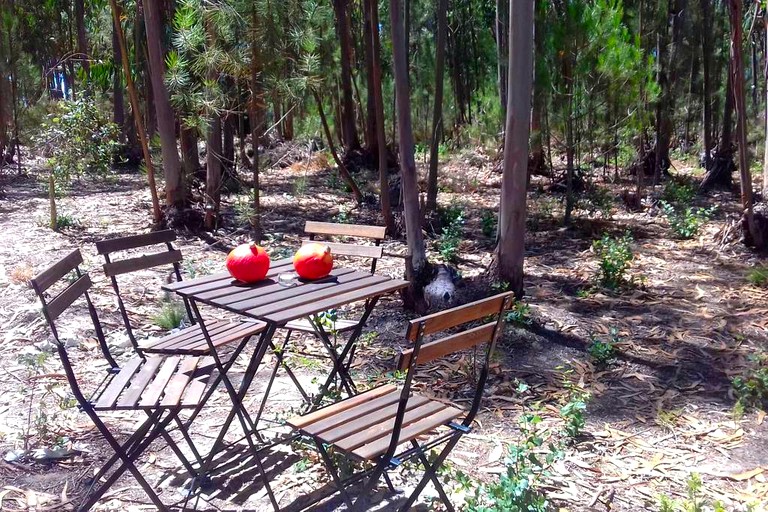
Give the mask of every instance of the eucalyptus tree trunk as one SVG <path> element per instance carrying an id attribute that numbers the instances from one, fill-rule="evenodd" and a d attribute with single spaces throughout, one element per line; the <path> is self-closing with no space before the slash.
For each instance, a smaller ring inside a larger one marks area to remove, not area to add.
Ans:
<path id="1" fill-rule="evenodd" d="M 166 192 L 166 205 L 179 208 L 185 205 L 185 191 L 175 132 L 175 115 L 170 103 L 169 94 L 164 81 L 165 71 L 164 56 L 161 42 L 162 34 L 161 21 L 158 0 L 144 0 L 144 19 L 151 80 L 161 145 Z"/>
<path id="2" fill-rule="evenodd" d="M 207 168 L 206 177 L 205 200 L 205 210 L 204 225 L 207 230 L 213 230 L 217 227 L 220 199 L 222 179 L 222 122 L 221 118 L 217 113 L 213 113 L 210 117 L 206 141 L 206 162 Z"/>
<path id="3" fill-rule="evenodd" d="M 763 247 L 762 235 L 755 224 L 753 209 L 753 200 L 751 176 L 749 168 L 746 127 L 746 104 L 745 100 L 742 47 L 742 0 L 729 0 L 729 8 L 731 29 L 730 52 L 734 104 L 736 113 L 740 179 L 741 189 L 741 200 L 744 217 L 746 221 L 745 237 L 756 247 Z"/>
<path id="4" fill-rule="evenodd" d="M 405 293 L 405 305 L 419 312 L 427 310 L 423 290 L 432 273 L 431 267 L 427 259 L 425 245 L 421 228 L 421 215 L 419 201 L 419 192 L 414 152 L 414 143 L 411 123 L 410 100 L 408 84 L 407 50 L 401 14 L 400 0 L 390 0 L 391 34 L 393 58 L 394 81 L 396 98 L 400 165 L 403 195 L 404 217 L 408 250 L 409 254 L 406 260 L 406 275 L 411 284 Z"/>
<path id="5" fill-rule="evenodd" d="M 509 44 L 508 39 L 508 22 L 506 6 L 504 0 L 496 0 L 495 24 L 497 63 L 497 69 L 498 89 L 502 113 L 506 120 L 507 96 L 507 73 Z"/>
<path id="6" fill-rule="evenodd" d="M 355 112 L 352 85 L 352 44 L 348 16 L 349 0 L 333 0 L 333 5 L 336 17 L 337 32 L 340 40 L 341 60 L 341 76 L 342 102 L 341 127 L 343 144 L 346 152 L 359 148 L 359 141 L 357 135 Z"/>
<path id="7" fill-rule="evenodd" d="M 121 133 L 121 137 L 126 138 L 125 113 L 123 86 L 121 67 L 115 66 L 113 77 L 113 121 L 120 129 Z M 118 40 L 118 29 L 113 22 L 112 41 L 112 50 L 116 62 L 120 53 L 120 44 Z"/>
<path id="8" fill-rule="evenodd" d="M 768 199 L 768 87 L 766 87 L 765 119 L 765 133 L 764 156 L 763 181 L 762 190 L 764 201 Z M 766 63 L 765 61 L 766 80 L 768 83 L 768 11 L 763 15 L 765 38 L 765 55 Z"/>
<path id="9" fill-rule="evenodd" d="M 702 97 L 701 101 L 702 105 L 702 136 L 704 155 L 704 169 L 709 170 L 711 166 L 712 132 L 712 89 L 710 68 L 712 49 L 712 38 L 711 0 L 700 0 L 700 7 L 702 19 L 701 41 L 702 59 Z"/>
<path id="10" fill-rule="evenodd" d="M 438 152 L 443 135 L 443 98 L 444 66 L 447 29 L 447 20 L 448 0 L 439 0 L 437 6 L 437 33 L 435 75 L 435 90 L 431 144 L 430 151 L 430 160 L 428 177 L 426 211 L 431 212 L 435 210 L 437 206 L 438 180 Z"/>
<path id="11" fill-rule="evenodd" d="M 369 6 L 371 21 L 371 31 L 372 45 L 371 61 L 373 74 L 372 87 L 374 97 L 376 138 L 378 162 L 381 209 L 387 232 L 393 237 L 395 229 L 394 217 L 392 213 L 389 183 L 389 174 L 387 153 L 381 71 L 381 60 L 380 56 L 381 50 L 379 30 L 378 0 L 364 0 Z"/>
<path id="12" fill-rule="evenodd" d="M 7 59 L 5 45 L 5 37 L 0 36 L 0 168 L 5 164 L 5 151 L 9 146 L 9 129 L 11 116 L 10 101 L 11 96 L 9 88 L 8 77 L 8 71 L 5 66 Z M 0 15 L 2 14 L 2 10 L 0 10 Z"/>
<path id="13" fill-rule="evenodd" d="M 508 93 L 504 148 L 503 174 L 499 218 L 499 239 L 497 249 L 498 277 L 500 281 L 507 281 L 518 299 L 523 296 L 523 271 L 525 240 L 527 169 L 528 159 L 529 123 L 531 108 L 531 97 L 533 78 L 533 54 L 534 0 L 515 0 L 510 2 L 509 11 L 509 69 L 516 72 L 508 74 Z"/>
<path id="14" fill-rule="evenodd" d="M 378 155 L 378 142 L 376 130 L 376 102 L 374 92 L 375 85 L 374 82 L 373 53 L 373 28 L 371 14 L 372 2 L 378 0 L 362 0 L 364 20 L 363 33 L 363 46 L 365 54 L 364 62 L 365 66 L 367 91 L 366 106 L 367 114 L 365 128 L 365 141 L 367 149 L 372 155 Z M 374 29 L 378 32 L 378 26 Z"/>
<path id="15" fill-rule="evenodd" d="M 118 44 L 119 56 L 121 61 L 133 117 L 137 134 L 142 148 L 153 207 L 153 218 L 155 225 L 159 225 L 162 220 L 162 216 L 156 187 L 154 166 L 152 161 L 145 129 L 141 118 L 139 101 L 137 92 L 132 78 L 124 36 L 122 29 L 120 9 L 116 0 L 109 0 L 110 4 L 113 24 Z"/>
<path id="16" fill-rule="evenodd" d="M 252 200 L 250 216 L 251 232 L 252 239 L 259 243 L 262 237 L 260 197 L 260 175 L 259 146 L 264 130 L 264 106 L 260 44 L 257 32 L 259 20 L 257 10 L 254 3 L 251 13 L 251 48 L 249 116 L 251 132 L 253 157 L 252 164 L 252 174 L 253 178 L 252 191 Z"/>
<path id="17" fill-rule="evenodd" d="M 86 76 L 86 82 L 90 82 L 90 65 L 88 52 L 86 32 L 84 18 L 85 20 L 85 15 L 84 0 L 74 0 L 74 6 L 77 35 L 77 50 L 81 64 Z M 90 83 L 85 87 L 90 88 Z"/>

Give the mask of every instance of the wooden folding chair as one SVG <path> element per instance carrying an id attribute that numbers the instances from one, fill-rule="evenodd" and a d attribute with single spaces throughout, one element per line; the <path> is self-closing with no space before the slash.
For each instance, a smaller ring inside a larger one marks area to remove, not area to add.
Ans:
<path id="1" fill-rule="evenodd" d="M 97 252 L 105 258 L 104 272 L 110 279 L 117 298 L 118 306 L 129 338 L 138 355 L 151 354 L 209 355 L 213 348 L 240 341 L 240 350 L 250 337 L 263 331 L 266 325 L 262 322 L 250 321 L 209 321 L 203 329 L 192 312 L 189 302 L 185 299 L 184 304 L 188 319 L 192 326 L 154 340 L 137 341 L 132 324 L 122 297 L 118 281 L 119 275 L 164 265 L 172 265 L 172 274 L 178 282 L 182 280 L 180 265 L 182 258 L 181 252 L 173 247 L 172 242 L 177 239 L 173 230 L 164 230 L 141 235 L 136 235 L 104 240 L 96 242 Z M 140 248 L 146 248 L 155 245 L 164 245 L 165 249 L 159 252 L 112 261 L 114 253 Z"/>
<path id="2" fill-rule="evenodd" d="M 279 348 L 273 347 L 276 360 L 267 388 L 266 397 L 270 389 L 280 367 L 284 368 L 306 403 L 310 403 L 311 399 L 285 362 L 285 350 L 294 331 L 313 334 L 319 338 L 329 352 L 334 363 L 334 376 L 343 364 L 342 375 L 347 374 L 354 357 L 355 345 L 354 341 L 358 338 L 368 317 L 367 313 L 357 320 L 336 318 L 331 320 L 328 329 L 337 334 L 349 334 L 352 343 L 348 343 L 342 353 L 337 355 L 324 329 L 320 329 L 313 318 L 304 318 L 288 322 L 285 326 L 287 332 L 285 338 Z M 359 260 L 370 260 L 370 272 L 375 273 L 377 262 L 382 257 L 383 249 L 380 244 L 384 240 L 386 228 L 381 226 L 344 224 L 307 221 L 305 225 L 305 232 L 310 237 L 305 243 L 318 242 L 317 237 L 327 238 L 342 237 L 346 242 L 321 241 L 330 248 L 333 256 L 348 257 Z M 371 240 L 375 245 L 367 245 L 346 241 L 350 238 Z M 347 392 L 353 392 L 354 384 L 343 378 L 342 383 L 349 388 Z M 259 416 L 266 403 L 266 398 L 261 403 Z M 366 312 L 370 312 L 373 308 L 366 302 Z M 327 389 L 331 382 L 329 380 L 322 389 Z M 312 356 L 317 354 L 303 354 Z"/>
<path id="3" fill-rule="evenodd" d="M 126 471 L 130 472 L 158 509 L 168 510 L 134 463 L 158 436 L 162 436 L 193 478 L 198 474 L 166 429 L 174 421 L 198 463 L 203 462 L 178 415 L 183 410 L 199 410 L 205 402 L 206 390 L 213 366 L 210 358 L 169 356 L 134 357 L 119 367 L 109 351 L 96 310 L 88 293 L 91 283 L 90 277 L 78 269 L 83 260 L 80 250 L 76 250 L 30 281 L 41 302 L 43 314 L 49 325 L 69 384 L 80 407 L 90 418 L 115 453 L 93 478 L 91 490 L 79 510 L 90 510 L 115 481 Z M 60 340 L 56 324 L 57 318 L 80 298 L 84 298 L 91 318 L 99 346 L 110 367 L 104 379 L 90 396 L 86 397 L 79 385 L 65 346 Z M 141 411 L 148 417 L 122 445 L 102 420 L 101 414 L 111 411 Z M 66 276 L 74 272 L 75 276 L 58 294 L 51 289 L 58 283 L 67 283 Z M 104 481 L 94 490 L 95 486 L 105 477 Z"/>
<path id="4" fill-rule="evenodd" d="M 117 276 L 128 273 L 170 264 L 177 282 L 182 280 L 180 265 L 182 253 L 171 245 L 177 237 L 172 229 L 150 233 L 103 240 L 96 243 L 97 252 L 105 258 L 104 272 L 110 279 L 117 298 L 118 306 L 131 342 L 139 355 L 153 354 L 197 356 L 210 356 L 218 371 L 206 395 L 205 400 L 213 393 L 219 383 L 223 383 L 233 403 L 234 407 L 226 420 L 212 452 L 215 452 L 234 417 L 236 416 L 251 447 L 255 450 L 255 446 L 250 438 L 251 434 L 259 436 L 255 423 L 241 401 L 240 394 L 227 376 L 229 371 L 246 346 L 249 339 L 265 330 L 266 323 L 252 320 L 226 321 L 203 321 L 198 309 L 185 298 L 184 304 L 189 320 L 193 325 L 152 341 L 137 342 L 128 312 L 121 295 Z M 144 249 L 157 245 L 165 245 L 164 249 L 158 252 L 116 260 L 111 258 L 117 253 L 139 248 Z M 224 345 L 237 343 L 225 362 L 220 356 L 219 351 Z M 186 421 L 187 426 L 196 418 L 196 412 Z"/>
<path id="5" fill-rule="evenodd" d="M 503 329 L 504 313 L 512 305 L 513 293 L 505 293 L 411 321 L 406 334 L 407 339 L 414 342 L 414 347 L 401 352 L 398 368 L 407 372 L 403 386 L 384 385 L 305 415 L 292 418 L 286 422 L 314 442 L 339 492 L 350 510 L 366 510 L 367 498 L 382 476 L 392 491 L 392 486 L 387 474 L 407 460 L 417 458 L 425 469 L 424 475 L 400 510 L 408 511 L 426 485 L 431 481 L 448 510 L 454 510 L 437 476 L 437 471 L 463 434 L 468 433 L 479 408 L 488 373 L 489 365 L 498 337 Z M 486 343 L 484 362 L 478 377 L 470 410 L 465 411 L 458 406 L 410 391 L 417 366 L 459 351 L 476 347 Z M 329 450 L 351 460 L 374 463 L 371 468 L 342 481 L 330 455 Z M 354 503 L 347 490 L 348 486 L 368 477 Z M 480 325 L 468 327 L 456 333 L 444 335 L 443 331 L 479 320 Z M 442 450 L 431 463 L 427 457 L 427 451 L 441 446 Z M 431 434 L 426 442 L 420 439 L 442 427 L 447 427 L 446 432 Z M 425 337 L 438 333 L 443 337 L 424 343 Z M 398 452 L 400 445 L 407 444 L 411 446 Z M 461 423 L 454 421 L 463 415 Z"/>

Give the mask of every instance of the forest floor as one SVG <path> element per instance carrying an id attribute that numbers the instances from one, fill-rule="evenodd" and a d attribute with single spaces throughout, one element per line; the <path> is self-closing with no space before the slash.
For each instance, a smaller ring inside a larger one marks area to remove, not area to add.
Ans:
<path id="1" fill-rule="evenodd" d="M 509 325 L 502 340 L 475 429 L 458 444 L 442 474 L 457 505 L 475 481 L 493 482 L 505 471 L 506 449 L 520 440 L 519 418 L 533 411 L 544 420 L 534 427 L 553 439 L 563 437 L 562 407 L 583 391 L 588 393 L 585 431 L 563 447 L 540 484 L 556 510 L 660 511 L 660 496 L 684 502 L 692 473 L 701 476 L 700 503 L 722 501 L 725 511 L 768 510 L 768 424 L 762 411 L 736 409 L 730 379 L 751 369 L 750 355 L 764 353 L 768 345 L 768 291 L 751 285 L 745 277 L 758 260 L 732 236 L 739 209 L 736 195 L 725 192 L 696 200 L 698 204 L 719 206 L 714 218 L 693 240 L 677 240 L 657 207 L 649 206 L 639 213 L 628 213 L 619 199 L 628 182 L 611 183 L 596 175 L 595 180 L 612 201 L 602 212 L 579 210 L 571 228 L 562 227 L 562 202 L 548 192 L 548 178 L 534 177 L 530 191 L 526 262 L 527 325 Z M 150 226 L 148 193 L 142 175 L 123 171 L 106 181 L 77 183 L 59 202 L 60 213 L 70 217 L 71 225 L 56 233 L 45 226 L 49 205 L 41 171 L 31 167 L 18 177 L 9 170 L 0 171 L 0 448 L 3 455 L 23 447 L 26 438 L 33 447 L 58 446 L 78 449 L 77 455 L 44 464 L 0 461 L 0 510 L 63 510 L 77 503 L 86 490 L 85 479 L 110 453 L 86 417 L 62 402 L 67 390 L 56 357 L 32 357 L 49 348 L 50 335 L 27 279 L 75 247 L 80 247 L 95 284 L 94 297 L 111 346 L 129 356 L 113 294 L 92 244 L 101 238 L 146 232 Z M 375 203 L 356 207 L 321 157 L 310 157 L 262 173 L 263 222 L 267 246 L 274 256 L 289 254 L 299 244 L 304 220 L 380 223 Z M 489 292 L 491 281 L 486 275 L 495 241 L 483 232 L 483 219 L 498 208 L 501 177 L 487 153 L 477 149 L 453 155 L 442 164 L 440 204 L 460 207 L 464 221 L 458 266 L 464 281 L 453 301 L 458 304 Z M 354 369 L 356 381 L 375 383 L 387 378 L 410 315 L 403 312 L 399 296 L 387 297 L 374 311 Z M 329 484 L 313 452 L 293 445 L 269 453 L 267 468 L 281 506 L 298 510 L 302 496 Z M 179 233 L 187 276 L 221 270 L 226 248 L 248 237 L 235 195 L 225 198 L 224 228 L 206 241 L 190 233 Z M 620 234 L 628 230 L 633 234 L 632 285 L 614 293 L 595 286 L 597 259 L 590 245 L 605 232 Z M 204 509 L 216 510 L 270 510 L 265 490 L 255 480 L 253 464 L 222 461 L 225 484 Z M 132 313 L 147 334 L 161 332 L 153 323 L 163 298 L 159 288 L 165 274 L 151 272 L 133 276 L 124 287 Z M 102 368 L 94 339 L 86 333 L 87 314 L 84 309 L 62 316 L 74 361 L 85 382 L 94 381 Z M 141 470 L 160 486 L 166 503 L 178 501 L 179 469 L 171 452 L 158 441 L 141 461 Z M 133 479 L 124 476 L 100 503 L 98 510 L 151 510 Z M 453 377 L 451 370 L 468 373 L 468 361 L 453 359 L 419 372 L 431 389 L 450 397 L 466 379 Z M 380 272 L 401 278 L 405 247 L 402 240 L 387 241 Z M 278 420 L 299 403 L 285 378 L 268 413 Z M 207 439 L 220 420 L 228 400 L 220 395 L 200 418 L 200 436 Z M 613 336 L 617 350 L 615 359 L 602 366 L 587 351 L 593 339 L 607 340 Z M 324 371 L 317 362 L 297 357 L 292 363 L 306 383 Z M 135 426 L 136 416 L 116 415 L 108 423 L 124 436 Z M 419 475 L 410 467 L 394 482 L 399 486 L 414 485 Z M 361 171 L 356 178 L 368 191 L 376 176 Z M 257 376 L 249 406 L 257 402 L 263 379 Z M 392 510 L 397 501 L 385 496 L 377 509 Z M 421 508 L 440 509 L 425 492 Z M 341 502 L 336 499 L 315 510 L 334 510 Z M 431 256 L 438 256 L 438 241 L 429 238 Z M 676 173 L 694 173 L 678 162 Z M 518 391 L 519 382 L 526 382 L 528 390 Z"/>

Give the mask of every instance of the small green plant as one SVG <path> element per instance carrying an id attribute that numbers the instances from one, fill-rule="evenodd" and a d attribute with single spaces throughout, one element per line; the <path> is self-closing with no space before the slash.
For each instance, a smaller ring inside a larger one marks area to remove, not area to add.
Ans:
<path id="1" fill-rule="evenodd" d="M 256 218 L 256 210 L 253 205 L 253 198 L 248 196 L 238 196 L 233 204 L 234 218 L 235 221 L 238 226 L 252 226 Z"/>
<path id="2" fill-rule="evenodd" d="M 662 201 L 660 203 L 662 211 L 667 219 L 672 230 L 677 237 L 683 239 L 689 239 L 698 235 L 701 229 L 712 217 L 717 207 L 703 208 L 696 208 L 688 206 L 681 207 L 677 207 L 670 203 Z"/>
<path id="3" fill-rule="evenodd" d="M 757 266 L 754 268 L 749 270 L 747 274 L 747 281 L 751 284 L 758 287 L 768 287 L 768 267 L 764 266 Z"/>
<path id="4" fill-rule="evenodd" d="M 78 227 L 80 226 L 80 222 L 76 218 L 69 214 L 57 214 L 56 219 L 56 231 L 62 230 L 62 229 Z"/>
<path id="5" fill-rule="evenodd" d="M 696 189 L 692 183 L 688 181 L 678 181 L 672 180 L 667 183 L 664 188 L 661 197 L 662 201 L 675 205 L 688 205 L 693 202 L 696 195 Z"/>
<path id="6" fill-rule="evenodd" d="M 180 302 L 174 301 L 166 301 L 158 313 L 152 317 L 153 322 L 159 327 L 166 330 L 171 330 L 180 327 L 185 317 L 185 308 Z"/>
<path id="7" fill-rule="evenodd" d="M 687 496 L 684 500 L 675 500 L 663 495 L 659 497 L 659 512 L 726 512 L 724 505 L 719 501 L 712 503 L 705 499 L 702 492 L 703 484 L 700 475 L 696 473 L 692 473 L 686 482 Z M 755 509 L 751 506 L 747 506 L 748 512 Z"/>
<path id="8" fill-rule="evenodd" d="M 265 236 L 265 243 L 264 245 L 269 255 L 272 260 L 277 260 L 293 256 L 295 250 L 285 243 L 285 238 L 283 234 L 267 233 Z"/>
<path id="9" fill-rule="evenodd" d="M 462 238 L 462 230 L 464 223 L 464 217 L 463 208 L 457 204 L 451 204 L 449 207 L 437 207 L 437 219 L 440 230 L 436 243 L 437 248 L 440 255 L 445 262 L 454 263 L 457 259 Z"/>
<path id="10" fill-rule="evenodd" d="M 478 486 L 474 494 L 466 498 L 466 511 L 471 512 L 546 512 L 549 508 L 549 502 L 540 488 L 541 481 L 547 476 L 549 469 L 556 460 L 562 457 L 561 447 L 555 442 L 547 442 L 541 425 L 542 417 L 534 411 L 523 411 L 518 421 L 520 436 L 517 442 L 510 444 L 505 462 L 506 472 L 501 474 L 498 481 Z M 519 383 L 517 390 L 520 395 L 528 390 L 527 384 Z"/>
<path id="11" fill-rule="evenodd" d="M 496 227 L 497 223 L 495 214 L 489 210 L 485 210 L 481 217 L 481 229 L 484 236 L 489 237 L 495 237 L 497 228 Z"/>
<path id="12" fill-rule="evenodd" d="M 732 379 L 731 384 L 734 393 L 737 399 L 737 404 L 744 410 L 752 408 L 764 408 L 768 403 L 768 354 L 761 353 L 752 355 L 749 358 L 750 366 L 744 370 L 742 374 Z"/>
<path id="13" fill-rule="evenodd" d="M 606 188 L 594 186 L 588 189 L 584 197 L 579 202 L 579 207 L 587 212 L 591 217 L 598 213 L 604 218 L 610 218 L 611 216 L 614 204 L 614 197 L 610 190 Z"/>
<path id="14" fill-rule="evenodd" d="M 593 335 L 591 338 L 591 342 L 588 348 L 588 353 L 597 366 L 603 367 L 610 363 L 616 356 L 616 344 L 622 341 L 618 329 L 612 326 L 607 340 L 601 340 Z"/>
<path id="15" fill-rule="evenodd" d="M 341 207 L 339 211 L 333 218 L 333 222 L 337 223 L 346 224 L 351 223 L 352 221 L 350 213 L 348 209 Z"/>
<path id="16" fill-rule="evenodd" d="M 292 184 L 293 196 L 298 197 L 305 196 L 308 188 L 308 178 L 305 176 L 296 176 Z"/>
<path id="17" fill-rule="evenodd" d="M 607 288 L 614 290 L 627 283 L 626 273 L 634 256 L 632 250 L 631 245 L 633 241 L 632 235 L 628 232 L 620 237 L 613 237 L 606 234 L 599 240 L 593 242 L 592 247 L 599 259 L 599 264 L 598 279 L 601 285 Z"/>
<path id="18" fill-rule="evenodd" d="M 530 316 L 530 306 L 528 303 L 521 301 L 515 301 L 510 311 L 506 315 L 505 320 L 510 323 L 522 326 L 528 326 L 534 322 Z"/>

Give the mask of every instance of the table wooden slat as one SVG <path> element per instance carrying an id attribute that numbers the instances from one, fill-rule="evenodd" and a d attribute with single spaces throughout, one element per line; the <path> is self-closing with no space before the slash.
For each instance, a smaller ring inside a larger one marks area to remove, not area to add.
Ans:
<path id="1" fill-rule="evenodd" d="M 410 284 L 406 281 L 392 279 L 370 286 L 345 293 L 338 294 L 328 298 L 286 310 L 273 314 L 266 314 L 259 317 L 265 321 L 272 322 L 278 325 L 281 325 L 288 321 L 308 316 L 320 311 L 324 311 L 342 305 L 364 300 L 368 298 L 389 293 L 406 287 Z"/>

